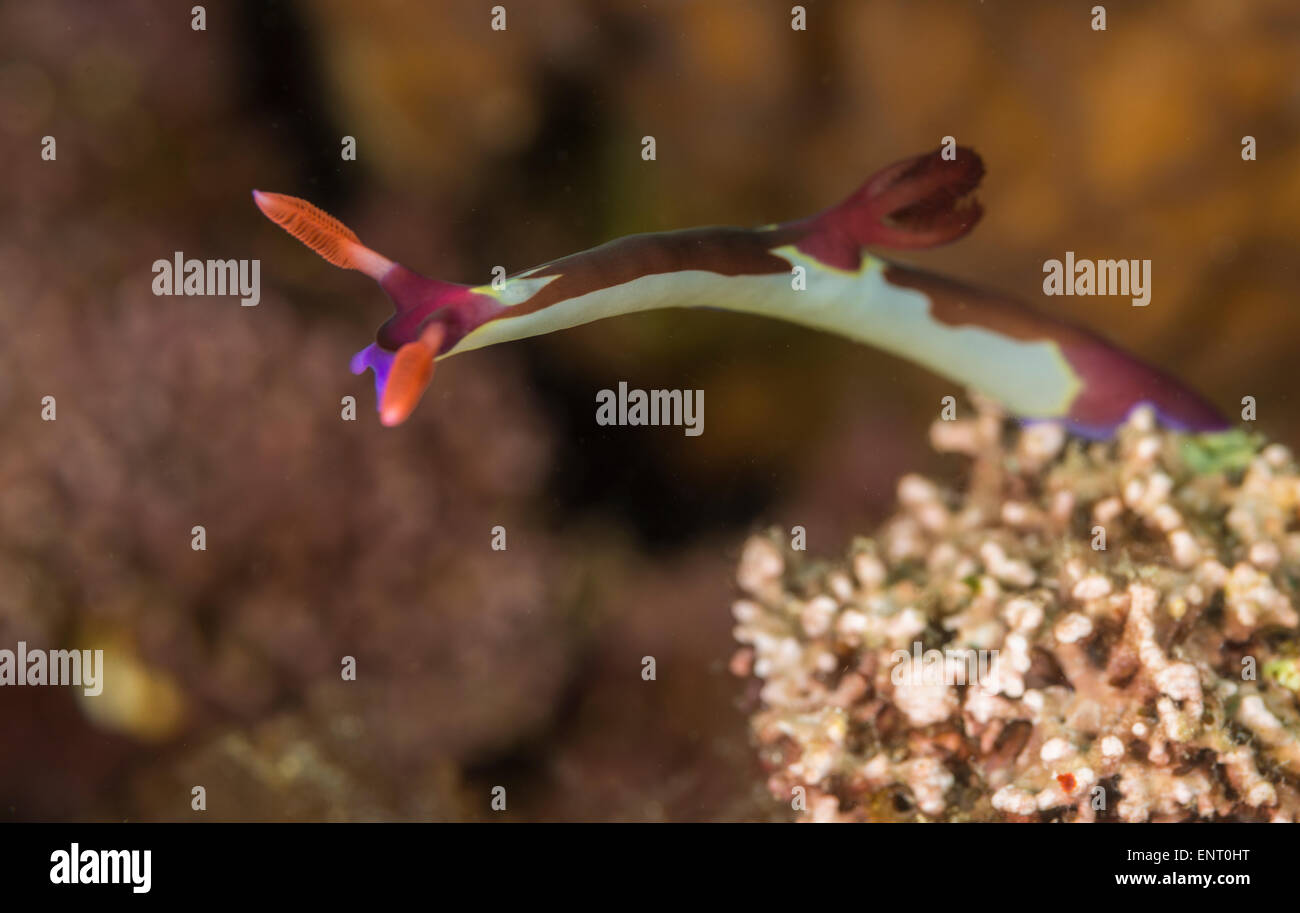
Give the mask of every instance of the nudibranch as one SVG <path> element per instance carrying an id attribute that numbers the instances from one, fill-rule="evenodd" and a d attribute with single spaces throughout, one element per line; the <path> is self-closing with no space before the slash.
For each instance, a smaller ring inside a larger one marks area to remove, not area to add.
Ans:
<path id="1" fill-rule="evenodd" d="M 981 159 L 971 150 L 959 147 L 949 159 L 937 151 L 898 162 L 880 171 L 843 202 L 812 217 L 756 228 L 712 227 L 628 236 L 518 273 L 494 284 L 467 286 L 424 277 L 366 247 L 348 227 L 306 201 L 287 195 L 254 191 L 255 202 L 265 215 L 336 266 L 358 270 L 378 281 L 395 305 L 395 314 L 379 328 L 375 341 L 352 358 L 353 373 L 373 370 L 382 424 L 397 425 L 409 416 L 430 381 L 435 361 L 469 350 L 555 331 L 613 316 L 666 307 L 712 307 L 782 319 L 867 343 L 915 362 L 993 398 L 1023 420 L 1056 420 L 1085 437 L 1106 438 L 1140 405 L 1150 406 L 1166 427 L 1207 432 L 1227 427 L 1219 413 L 1195 392 L 1087 330 L 1034 311 L 1009 298 L 875 257 L 866 248 L 920 249 L 953 241 L 971 230 L 983 211 L 971 196 L 983 175 Z"/>

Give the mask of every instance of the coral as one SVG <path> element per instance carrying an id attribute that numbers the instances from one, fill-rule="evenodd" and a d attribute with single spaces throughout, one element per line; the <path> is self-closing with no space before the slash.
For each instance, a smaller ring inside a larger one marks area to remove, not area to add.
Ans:
<path id="1" fill-rule="evenodd" d="M 751 537 L 740 561 L 733 672 L 759 679 L 759 705 L 750 721 L 772 793 L 808 820 L 1168 821 L 1193 819 L 1294 821 L 1300 811 L 1300 711 L 1296 691 L 1299 631 L 1294 588 L 1300 569 L 1300 470 L 1288 449 L 1239 432 L 1198 437 L 1156 429 L 1150 413 L 1138 410 L 1110 443 L 1073 440 L 1052 423 L 1013 429 L 991 405 L 978 399 L 975 418 L 934 424 L 931 439 L 936 449 L 973 458 L 965 491 L 950 491 L 912 474 L 898 482 L 898 510 L 874 539 L 855 539 L 844 562 L 808 561 L 773 534 Z"/>

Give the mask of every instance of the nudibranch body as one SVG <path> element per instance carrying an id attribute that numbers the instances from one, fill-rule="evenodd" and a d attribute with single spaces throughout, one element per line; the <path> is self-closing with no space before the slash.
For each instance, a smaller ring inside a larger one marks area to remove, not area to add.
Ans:
<path id="1" fill-rule="evenodd" d="M 470 350 L 547 333 L 614 316 L 667 307 L 711 307 L 777 318 L 833 333 L 889 351 L 990 396 L 1023 420 L 1059 420 L 1086 437 L 1108 437 L 1136 407 L 1149 404 L 1168 427 L 1205 432 L 1227 427 L 1220 415 L 1196 393 L 1090 332 L 1033 311 L 1011 299 L 877 258 L 867 248 L 917 249 L 942 244 L 967 234 L 982 213 L 970 196 L 983 174 L 982 163 L 971 150 L 959 149 L 951 160 L 936 152 L 900 162 L 879 172 L 845 202 L 806 219 L 752 229 L 721 227 L 629 236 L 510 276 L 498 285 L 466 286 L 425 278 L 365 247 L 350 230 L 309 203 L 285 195 L 253 192 L 257 204 L 267 216 L 336 265 L 360 270 L 376 279 L 395 304 L 396 312 L 379 330 L 375 342 L 353 357 L 353 372 L 374 371 L 382 423 L 396 425 L 409 415 L 429 381 L 436 360 Z"/>

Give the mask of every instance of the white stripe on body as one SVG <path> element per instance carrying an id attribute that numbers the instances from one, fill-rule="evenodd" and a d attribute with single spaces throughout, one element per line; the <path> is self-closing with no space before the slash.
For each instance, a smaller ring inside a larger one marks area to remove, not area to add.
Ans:
<path id="1" fill-rule="evenodd" d="M 922 292 L 889 284 L 884 277 L 885 262 L 867 255 L 856 273 L 831 268 L 789 246 L 771 252 L 806 270 L 806 290 L 793 290 L 791 272 L 734 277 L 697 269 L 655 274 L 558 302 L 534 312 L 492 320 L 469 333 L 442 357 L 577 326 L 609 317 L 668 307 L 711 307 L 781 319 L 867 343 L 930 368 L 936 373 L 989 395 L 1023 418 L 1050 418 L 1063 416 L 1082 384 L 1052 341 L 1021 341 L 975 325 L 951 326 L 931 318 L 928 297 Z M 528 300 L 556 277 L 530 278 L 531 271 L 508 280 L 500 291 L 487 286 L 473 289 L 513 307 Z"/>

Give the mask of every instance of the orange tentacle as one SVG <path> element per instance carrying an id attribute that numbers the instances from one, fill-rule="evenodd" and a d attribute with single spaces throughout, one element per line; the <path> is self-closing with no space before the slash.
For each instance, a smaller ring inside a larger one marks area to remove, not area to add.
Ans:
<path id="1" fill-rule="evenodd" d="M 362 244 L 356 234 L 341 222 L 305 200 L 288 195 L 254 190 L 253 194 L 256 205 L 271 220 L 334 265 L 363 272 L 378 280 L 393 266 L 391 261 Z"/>
<path id="2" fill-rule="evenodd" d="M 403 423 L 415 408 L 432 378 L 435 360 L 444 338 L 446 328 L 440 323 L 433 323 L 426 329 L 418 340 L 401 346 L 394 357 L 388 376 L 380 407 L 380 420 L 383 425 L 391 427 Z"/>

